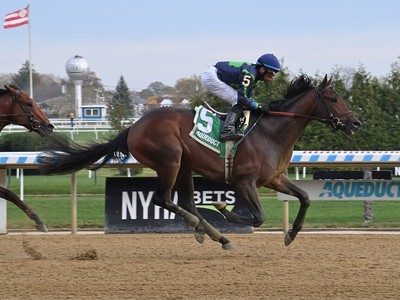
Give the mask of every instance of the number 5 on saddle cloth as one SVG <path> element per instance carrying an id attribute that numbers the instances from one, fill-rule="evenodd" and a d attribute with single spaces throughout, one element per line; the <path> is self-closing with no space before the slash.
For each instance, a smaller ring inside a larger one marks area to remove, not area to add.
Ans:
<path id="1" fill-rule="evenodd" d="M 221 115 L 202 106 L 199 106 L 195 108 L 196 113 L 193 121 L 194 125 L 193 129 L 189 134 L 192 138 L 211 150 L 217 152 L 221 158 L 225 159 L 225 181 L 229 184 L 233 160 L 233 158 L 236 152 L 238 146 L 241 140 L 235 141 L 227 141 L 223 142 L 219 140 L 219 134 L 222 127 Z M 248 126 L 250 111 L 244 111 L 244 115 L 239 120 L 239 125 L 237 128 L 243 133 Z"/>

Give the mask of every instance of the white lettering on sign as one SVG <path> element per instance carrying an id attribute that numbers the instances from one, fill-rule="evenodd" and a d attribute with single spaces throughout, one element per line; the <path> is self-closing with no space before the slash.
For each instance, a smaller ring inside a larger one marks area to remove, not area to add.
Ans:
<path id="1" fill-rule="evenodd" d="M 394 175 L 396 176 L 400 176 L 400 167 L 395 167 L 394 170 Z"/>
<path id="2" fill-rule="evenodd" d="M 132 197 L 130 198 L 128 192 L 124 191 L 122 194 L 122 205 L 121 218 L 122 220 L 133 219 L 138 219 L 138 211 L 142 211 L 142 219 L 145 220 L 149 219 L 149 211 L 150 213 L 149 207 L 151 203 L 151 199 L 154 192 L 152 191 L 145 195 L 145 193 L 141 191 L 132 191 Z M 163 219 L 175 219 L 175 214 L 170 212 L 163 208 Z M 154 206 L 154 219 L 160 219 L 161 214 L 160 211 L 162 208 L 158 206 Z M 173 201 L 176 205 L 178 202 L 178 197 L 176 192 L 173 197 Z M 138 210 L 138 204 L 140 204 L 141 209 Z"/>
<path id="3" fill-rule="evenodd" d="M 127 218 L 127 211 L 129 211 L 130 218 L 132 219 L 136 219 L 137 217 L 137 201 L 131 201 L 129 197 L 128 192 L 122 192 L 122 220 L 126 220 Z"/>
<path id="4" fill-rule="evenodd" d="M 216 201 L 223 201 L 227 203 L 228 204 L 234 204 L 236 200 L 234 196 L 235 192 L 233 191 L 195 191 L 194 194 L 194 201 L 196 205 L 199 204 L 211 204 Z"/>
<path id="5" fill-rule="evenodd" d="M 197 128 L 201 131 L 205 133 L 210 133 L 212 130 L 213 121 L 212 117 L 206 115 L 208 111 L 206 109 L 202 109 L 200 113 L 200 119 L 205 122 L 206 122 L 207 125 L 205 127 L 202 123 L 198 123 L 197 126 Z"/>
<path id="6" fill-rule="evenodd" d="M 150 207 L 152 196 L 153 198 L 154 190 L 147 193 L 142 191 L 132 191 L 130 196 L 128 191 L 123 191 L 121 195 L 122 204 L 121 215 L 122 220 L 132 219 L 135 220 L 139 218 L 146 220 L 153 217 L 155 220 L 162 219 L 166 220 L 171 219 L 175 219 L 175 214 L 157 205 Z M 236 200 L 234 191 L 194 191 L 194 201 L 196 205 L 212 205 L 213 202 L 218 201 L 222 201 L 230 205 L 235 204 Z M 178 193 L 174 191 L 173 198 L 173 203 L 178 204 Z M 154 213 L 151 217 L 149 213 Z"/>

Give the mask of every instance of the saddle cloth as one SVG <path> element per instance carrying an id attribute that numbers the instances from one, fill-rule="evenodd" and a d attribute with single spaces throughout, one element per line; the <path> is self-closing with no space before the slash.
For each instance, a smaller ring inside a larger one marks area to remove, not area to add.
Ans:
<path id="1" fill-rule="evenodd" d="M 219 154 L 221 158 L 226 158 L 226 148 L 225 146 L 226 142 L 219 141 L 219 135 L 221 127 L 221 122 L 220 116 L 216 114 L 201 105 L 195 108 L 196 113 L 193 121 L 194 125 L 192 130 L 189 135 L 201 144 Z M 233 156 L 237 149 L 237 146 L 233 146 L 230 151 Z M 236 142 L 234 145 L 238 144 Z"/>

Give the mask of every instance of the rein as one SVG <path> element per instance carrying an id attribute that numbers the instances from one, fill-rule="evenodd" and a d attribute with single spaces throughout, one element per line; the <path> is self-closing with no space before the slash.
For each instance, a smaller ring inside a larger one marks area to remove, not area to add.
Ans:
<path id="1" fill-rule="evenodd" d="M 344 128 L 347 126 L 340 119 L 340 118 L 334 115 L 329 109 L 326 103 L 325 98 L 323 95 L 323 92 L 328 89 L 332 87 L 330 85 L 321 90 L 317 87 L 315 87 L 315 90 L 317 94 L 317 97 L 322 99 L 322 102 L 327 110 L 329 114 L 329 119 L 327 118 L 316 117 L 311 115 L 306 115 L 287 112 L 274 111 L 270 111 L 268 115 L 297 118 L 295 117 L 304 118 L 320 121 L 320 122 L 331 125 L 334 129 Z M 354 114 L 352 113 L 354 112 L 350 111 L 342 115 L 349 114 Z"/>

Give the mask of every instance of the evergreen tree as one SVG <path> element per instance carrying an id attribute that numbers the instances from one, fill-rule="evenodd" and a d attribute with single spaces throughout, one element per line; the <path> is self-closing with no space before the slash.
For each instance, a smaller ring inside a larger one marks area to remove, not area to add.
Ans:
<path id="1" fill-rule="evenodd" d="M 28 60 L 23 63 L 21 68 L 19 70 L 12 78 L 12 84 L 15 85 L 21 89 L 26 91 L 29 95 L 30 91 L 30 82 L 29 84 L 30 77 L 29 62 Z M 37 73 L 32 64 L 32 79 L 33 83 L 31 83 L 36 85 L 40 83 L 40 75 Z"/>
<path id="2" fill-rule="evenodd" d="M 133 108 L 132 101 L 129 89 L 125 80 L 123 76 L 121 76 L 117 84 L 116 89 L 112 96 L 109 115 L 111 123 L 113 128 L 119 131 L 123 130 L 125 127 L 122 123 L 123 120 L 126 120 L 134 116 L 133 113 Z"/>
<path id="3" fill-rule="evenodd" d="M 381 130 L 379 123 L 385 118 L 377 104 L 376 89 L 377 85 L 379 84 L 376 78 L 372 77 L 371 74 L 366 71 L 364 66 L 360 65 L 354 74 L 351 88 L 350 89 L 350 94 L 349 105 L 355 108 L 354 112 L 363 124 L 363 129 L 346 144 L 348 149 L 351 144 L 351 150 L 372 150 L 376 141 L 379 139 L 379 143 L 382 147 L 385 143 L 385 134 L 378 132 Z M 380 150 L 380 149 L 373 149 L 375 150 Z"/>
<path id="4" fill-rule="evenodd" d="M 383 150 L 398 150 L 398 143 L 397 139 L 400 134 L 400 62 L 399 60 L 391 65 L 391 72 L 388 77 L 382 79 L 382 83 L 378 84 L 376 90 L 376 104 L 383 113 L 383 118 L 378 121 L 376 125 L 379 125 L 379 131 L 386 136 L 386 142 Z"/>

